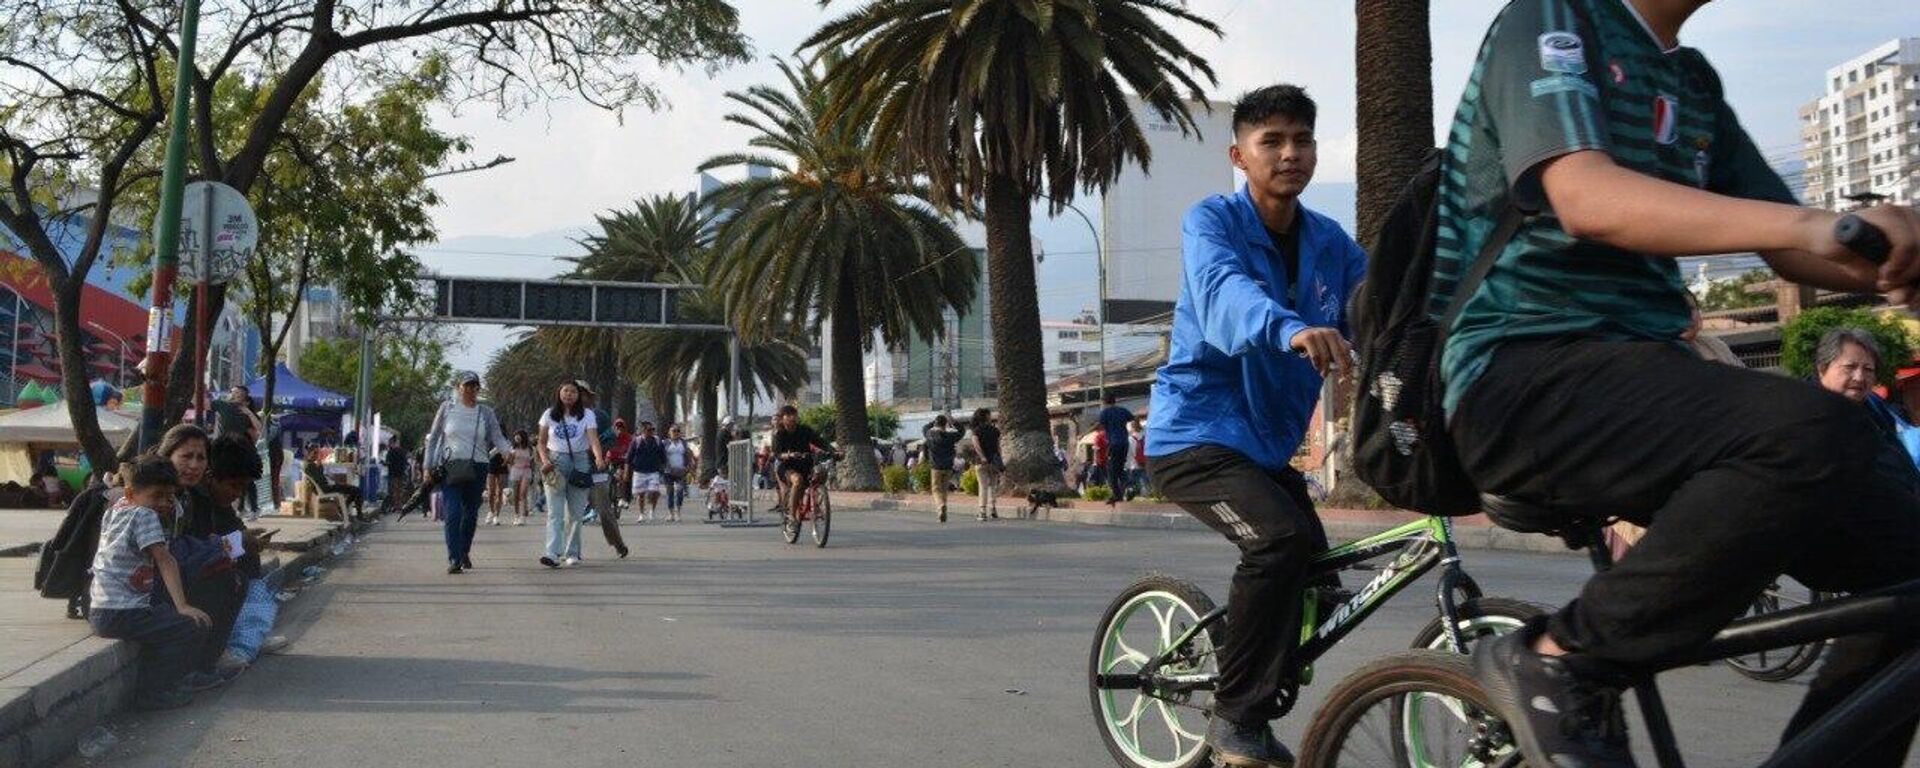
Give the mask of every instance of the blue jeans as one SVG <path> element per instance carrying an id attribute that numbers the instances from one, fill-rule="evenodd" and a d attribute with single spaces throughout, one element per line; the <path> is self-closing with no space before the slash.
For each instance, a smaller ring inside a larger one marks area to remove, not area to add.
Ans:
<path id="1" fill-rule="evenodd" d="M 558 560 L 568 557 L 578 558 L 581 553 L 581 536 L 582 520 L 588 508 L 590 489 L 574 487 L 566 482 L 567 475 L 576 469 L 591 472 L 591 459 L 585 455 L 575 456 L 561 453 L 553 456 L 554 465 L 560 476 L 557 485 L 544 485 L 544 491 L 548 516 L 546 530 L 545 555 L 551 559 Z"/>
<path id="2" fill-rule="evenodd" d="M 449 563 L 461 562 L 468 557 L 477 528 L 478 514 L 485 485 L 485 479 L 464 483 L 443 485 L 440 491 L 445 519 L 443 528 Z"/>
<path id="3" fill-rule="evenodd" d="M 205 630 L 169 605 L 157 603 L 144 608 L 116 609 L 95 608 L 89 612 L 89 622 L 97 635 L 104 638 L 129 640 L 141 644 L 136 695 L 149 696 L 173 690 L 190 669 L 196 649 L 200 646 Z"/>

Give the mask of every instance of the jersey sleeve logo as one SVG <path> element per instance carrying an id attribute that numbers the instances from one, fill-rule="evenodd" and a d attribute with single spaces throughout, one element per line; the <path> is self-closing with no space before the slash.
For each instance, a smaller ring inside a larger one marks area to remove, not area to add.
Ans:
<path id="1" fill-rule="evenodd" d="M 1660 93 L 1654 98 L 1652 117 L 1654 136 L 1657 143 L 1663 145 L 1674 145 L 1677 134 L 1677 114 L 1679 107 L 1677 97 L 1667 93 Z"/>
<path id="2" fill-rule="evenodd" d="M 1574 33 L 1562 31 L 1549 31 L 1539 36 L 1538 42 L 1540 65 L 1544 71 L 1556 73 L 1578 75 L 1587 73 L 1587 65 L 1581 38 Z"/>

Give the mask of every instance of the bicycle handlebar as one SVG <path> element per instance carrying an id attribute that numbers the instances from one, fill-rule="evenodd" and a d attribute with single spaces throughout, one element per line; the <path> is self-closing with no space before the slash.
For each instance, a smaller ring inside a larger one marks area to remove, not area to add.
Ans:
<path id="1" fill-rule="evenodd" d="M 1876 264 L 1882 264 L 1889 258 L 1891 246 L 1883 230 L 1852 213 L 1841 217 L 1834 225 L 1834 236 L 1837 242 Z"/>

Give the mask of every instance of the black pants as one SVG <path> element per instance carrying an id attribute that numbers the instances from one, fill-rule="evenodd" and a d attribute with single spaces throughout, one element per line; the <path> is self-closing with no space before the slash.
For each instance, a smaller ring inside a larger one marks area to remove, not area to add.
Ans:
<path id="1" fill-rule="evenodd" d="M 246 596 L 244 585 L 231 573 L 215 573 L 202 578 L 189 578 L 185 586 L 189 604 L 208 614 L 213 622 L 203 633 L 190 661 L 191 669 L 195 671 L 212 672 L 218 660 L 225 651 L 233 627 Z"/>
<path id="2" fill-rule="evenodd" d="M 1127 458 L 1126 450 L 1115 451 L 1110 449 L 1106 469 L 1107 483 L 1111 492 L 1110 499 L 1117 502 L 1127 500 L 1127 474 L 1126 470 Z"/>
<path id="3" fill-rule="evenodd" d="M 105 638 L 130 640 L 141 644 L 136 688 L 139 696 L 151 696 L 173 690 L 191 667 L 191 659 L 207 631 L 176 611 L 172 605 L 155 604 L 145 608 L 123 609 L 92 609 L 88 619 L 96 634 Z"/>
<path id="4" fill-rule="evenodd" d="M 1224 447 L 1202 446 L 1147 460 L 1163 495 L 1240 547 L 1241 558 L 1233 576 L 1227 599 L 1227 633 L 1217 658 L 1221 677 L 1214 695 L 1216 713 L 1237 724 L 1263 723 L 1280 715 L 1277 697 L 1288 682 L 1290 659 L 1298 638 L 1302 592 L 1311 558 L 1327 549 L 1327 538 L 1300 474 L 1291 468 L 1267 471 L 1236 451 Z"/>
<path id="5" fill-rule="evenodd" d="M 1450 428 L 1464 465 L 1480 489 L 1540 506 L 1595 515 L 1617 515 L 1648 527 L 1646 535 L 1613 569 L 1590 579 L 1577 599 L 1550 618 L 1549 633 L 1584 662 L 1625 669 L 1660 663 L 1698 647 L 1740 614 L 1777 575 L 1785 573 L 1818 590 L 1860 591 L 1920 578 L 1920 474 L 1874 427 L 1865 408 L 1804 381 L 1707 362 L 1665 342 L 1554 341 L 1505 344 L 1457 408 Z M 1851 638 L 1836 644 L 1789 727 L 1789 736 L 1812 721 L 1905 647 L 1877 638 Z M 1915 725 L 1910 721 L 1849 765 L 1899 766 Z"/>

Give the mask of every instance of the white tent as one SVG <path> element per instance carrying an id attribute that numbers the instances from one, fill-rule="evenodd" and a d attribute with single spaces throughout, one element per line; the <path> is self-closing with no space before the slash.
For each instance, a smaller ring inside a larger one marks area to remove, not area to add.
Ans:
<path id="1" fill-rule="evenodd" d="M 15 411 L 0 416 L 0 443 L 73 444 L 78 442 L 65 402 L 58 402 L 39 407 Z M 96 415 L 102 430 L 109 441 L 118 444 L 136 431 L 139 424 L 138 417 L 96 407 Z"/>

